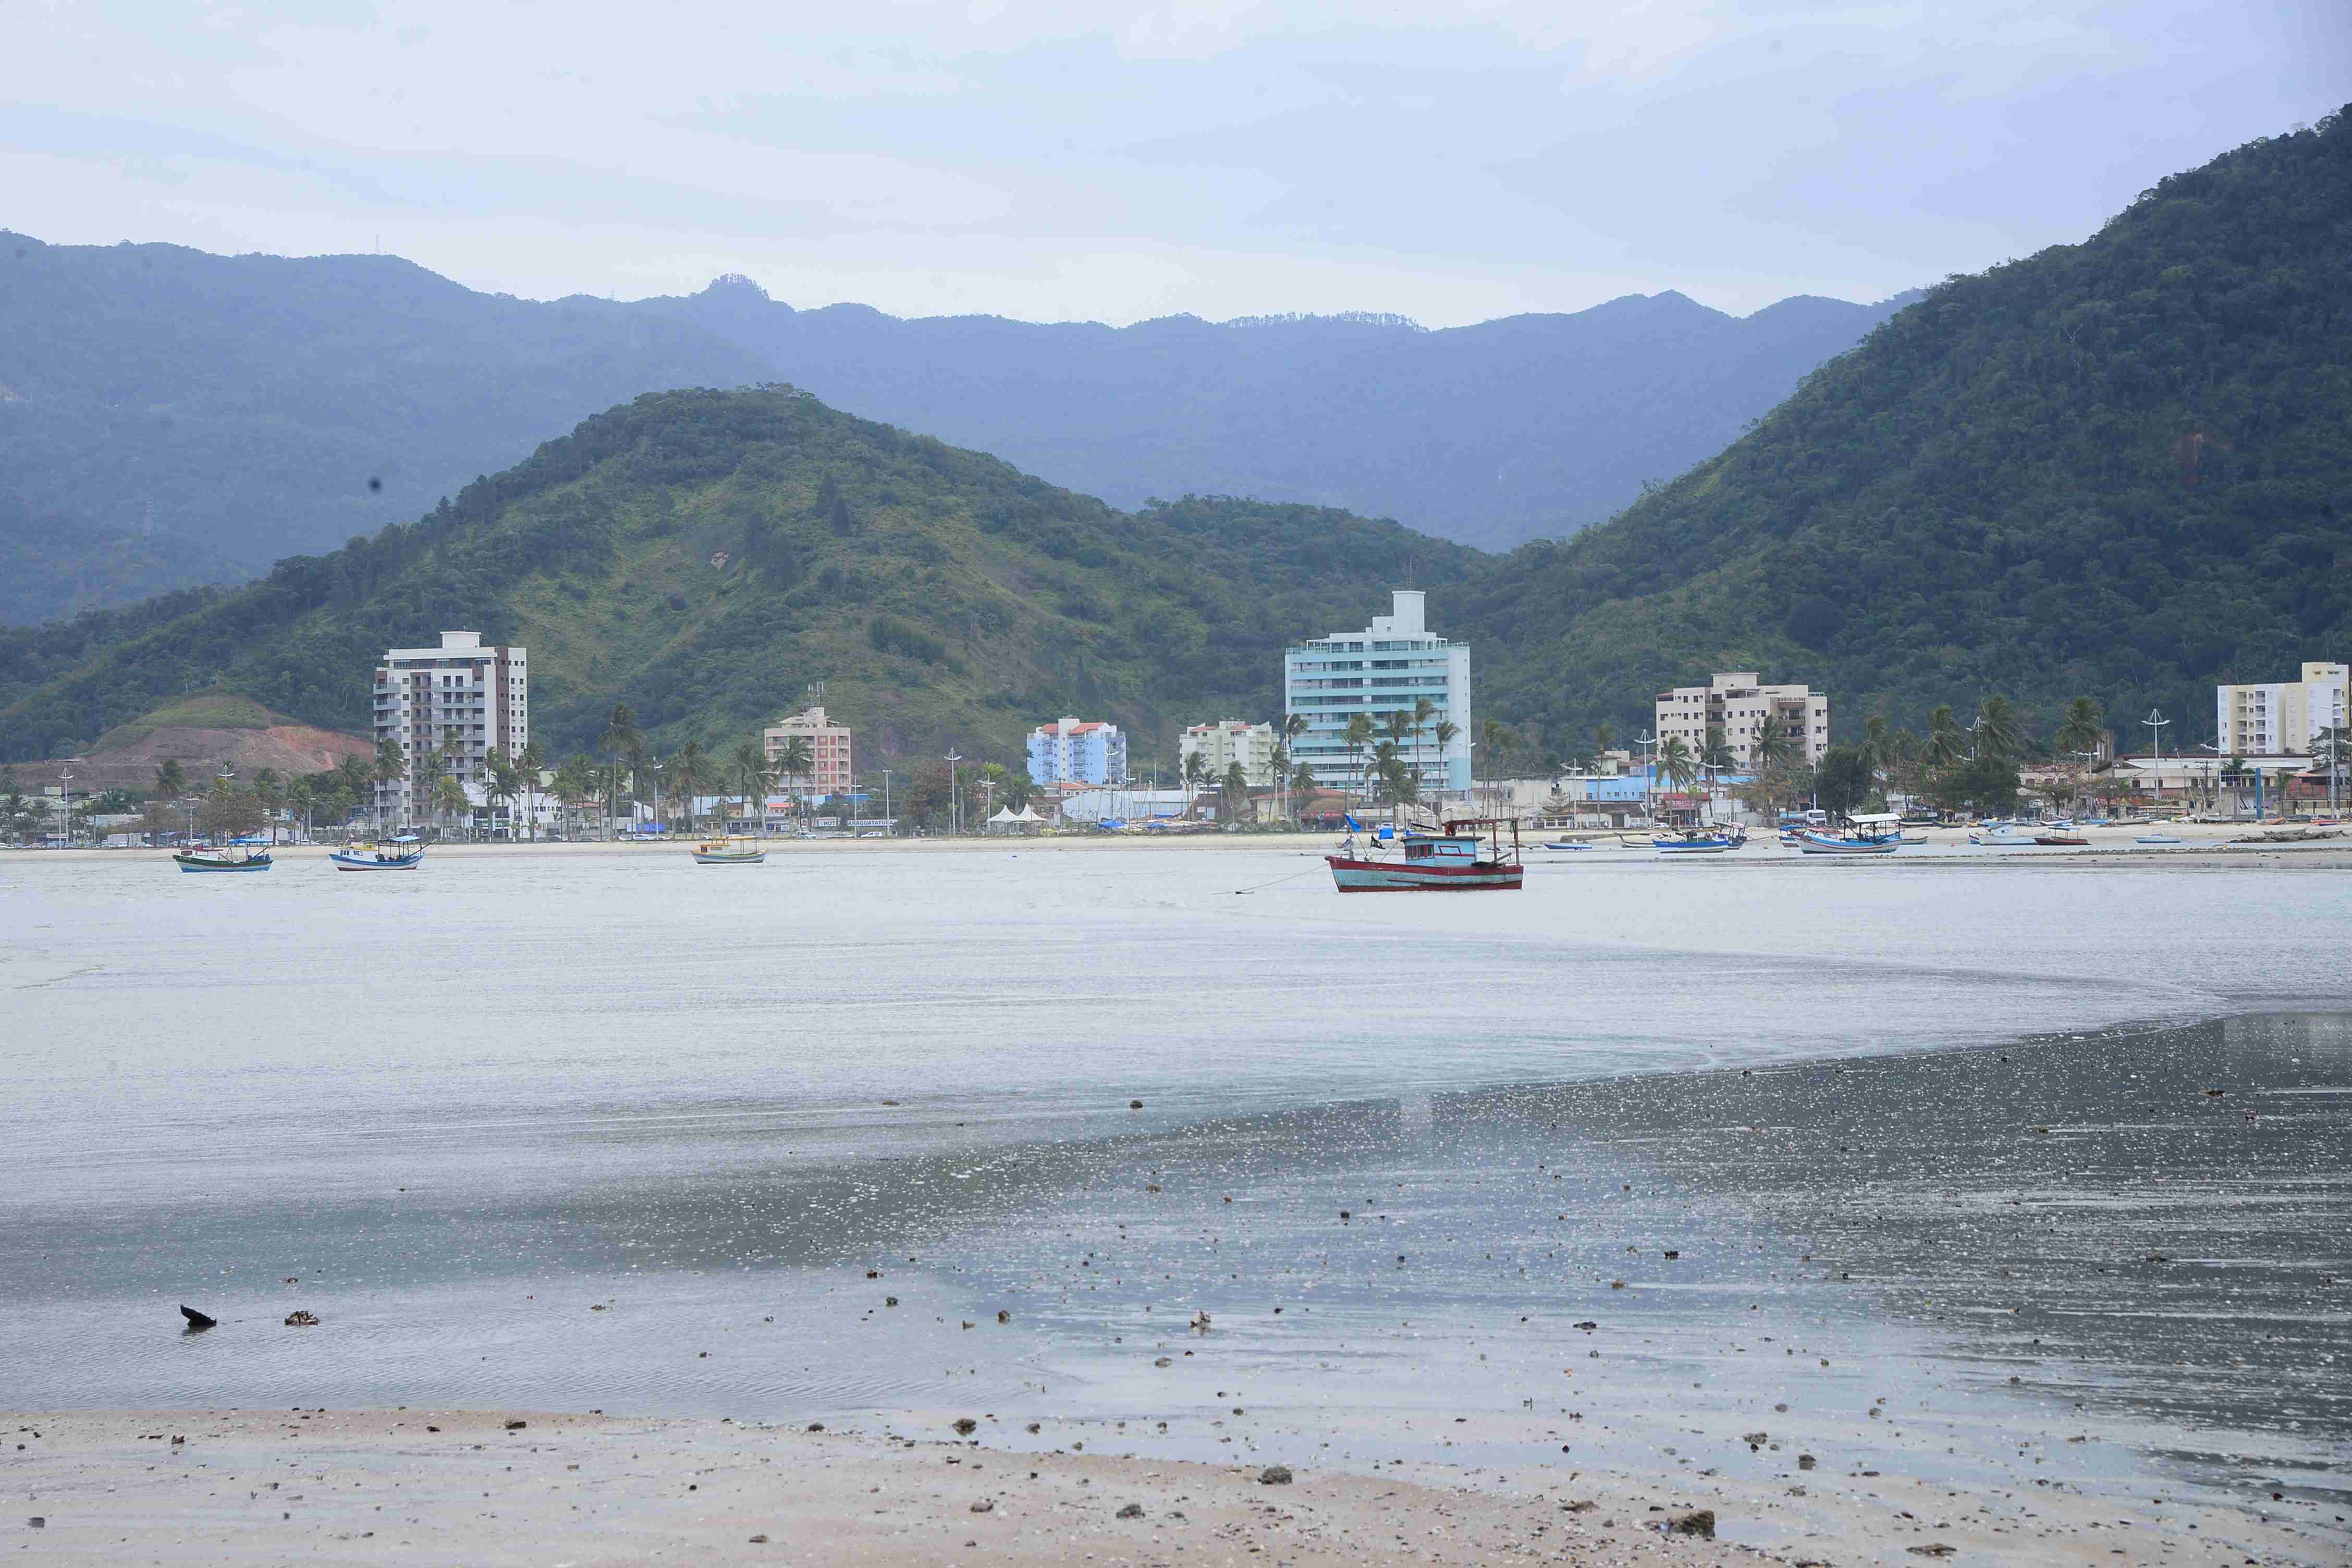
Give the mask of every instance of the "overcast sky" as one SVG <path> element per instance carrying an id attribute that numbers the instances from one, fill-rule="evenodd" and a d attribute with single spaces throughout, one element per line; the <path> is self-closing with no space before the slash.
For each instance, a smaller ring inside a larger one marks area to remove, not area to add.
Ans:
<path id="1" fill-rule="evenodd" d="M 941 5 L 462 1 L 211 5 L 160 0 L 12 0 L 0 54 L 0 225 L 57 242 L 172 241 L 219 252 L 397 252 L 473 287 L 531 296 L 690 292 L 721 271 L 743 271 L 797 306 L 856 300 L 900 315 L 981 311 L 1039 320 L 1386 309 L 1439 326 L 1673 288 L 1736 313 L 1806 291 L 1866 300 L 2086 235 L 2154 180 L 2252 138 L 2319 118 L 2352 93 L 2352 5 L 2346 1 L 1813 5 L 1465 0 L 1445 6 L 1231 0 L 1177 5 L 1003 0 Z"/>

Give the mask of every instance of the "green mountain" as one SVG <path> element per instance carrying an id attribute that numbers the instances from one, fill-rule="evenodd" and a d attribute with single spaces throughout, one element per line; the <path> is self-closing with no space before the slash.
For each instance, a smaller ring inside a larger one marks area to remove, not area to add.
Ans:
<path id="1" fill-rule="evenodd" d="M 469 486 L 430 515 L 323 555 L 285 559 L 261 581 L 241 588 L 185 591 L 37 629 L 0 630 L 0 758 L 56 755 L 190 690 L 241 695 L 321 728 L 362 728 L 378 656 L 459 626 L 531 648 L 534 734 L 551 753 L 592 745 L 615 701 L 627 701 L 662 750 L 691 737 L 715 746 L 803 702 L 820 680 L 825 707 L 859 729 L 862 755 L 934 754 L 950 745 L 1011 761 L 1031 724 L 1068 711 L 1120 721 L 1139 752 L 1169 755 L 1179 725 L 1279 709 L 1279 647 L 1287 637 L 1363 622 L 1401 580 L 1443 591 L 1465 583 L 1486 557 L 1399 528 L 1320 509 L 1199 498 L 1127 513 L 1029 477 L 993 458 L 837 412 L 789 387 L 652 394 L 591 419 L 514 468 Z"/>
<path id="2" fill-rule="evenodd" d="M 796 310 L 742 278 L 722 278 L 694 296 L 621 302 L 582 297 L 542 302 L 476 292 L 394 257 L 221 257 L 172 245 L 60 246 L 0 230 L 0 503 L 18 501 L 47 527 L 38 550 L 71 572 L 23 576 L 0 603 L 0 621 L 44 620 L 177 585 L 85 541 L 91 528 L 172 537 L 249 578 L 286 553 L 320 552 L 417 513 L 593 414 L 649 391 L 788 381 L 845 410 L 997 454 L 1024 469 L 1129 508 L 1182 493 L 1252 494 L 1399 517 L 1429 531 L 1487 547 L 1583 526 L 1709 454 L 1896 307 L 1799 297 L 1738 319 L 1672 292 L 1624 298 L 1572 314 L 1527 315 L 1432 332 L 1401 318 L 1349 314 L 1208 321 L 1183 315 L 1122 327 L 966 317 L 903 321 L 857 304 Z"/>
<path id="3" fill-rule="evenodd" d="M 2124 725 L 2154 704 L 2174 716 L 2173 746 L 2211 735 L 2211 682 L 2289 678 L 2300 660 L 2352 655 L 2352 111 L 2166 179 L 2089 239 L 1945 283 L 1818 372 L 1746 437 L 1597 529 L 1509 556 L 1483 594 L 1468 636 L 1515 650 L 1506 668 L 1489 659 L 1482 700 L 1572 746 L 1601 719 L 1646 727 L 1652 693 L 1720 670 L 1751 668 L 1832 692 L 1832 728 L 1847 738 L 1874 711 L 1916 726 L 1931 705 L 2005 691 L 2049 725 L 2058 702 L 2084 692 Z"/>
<path id="4" fill-rule="evenodd" d="M 25 625 L 115 605 L 177 588 L 242 581 L 250 573 L 188 539 L 164 532 L 101 527 L 83 520 L 36 515 L 27 506 L 0 495 L 0 625 Z"/>

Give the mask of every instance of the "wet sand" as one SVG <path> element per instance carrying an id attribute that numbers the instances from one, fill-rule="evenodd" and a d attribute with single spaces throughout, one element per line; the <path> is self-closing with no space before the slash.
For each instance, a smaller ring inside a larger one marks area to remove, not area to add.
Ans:
<path id="1" fill-rule="evenodd" d="M 658 1553 L 725 1561 L 899 1562 L 1727 1562 L 1752 1550 L 1789 1562 L 1910 1563 L 1940 1542 L 1970 1561 L 2339 1563 L 2352 1557 L 2352 1017 L 2264 1016 L 1948 1050 L 1332 1105 L 1080 1142 L 866 1163 L 747 1206 L 736 1189 L 572 1205 L 565 1223 L 604 1235 L 645 1271 L 484 1286 L 465 1310 L 498 1321 L 504 1343 L 559 1346 L 595 1417 L 499 1411 L 14 1415 L 10 1481 L 44 1533 L 0 1522 L 46 1560 L 643 1562 Z M 321 1308 L 321 1326 L 294 1331 L 255 1310 L 194 1339 L 218 1370 L 408 1332 L 430 1362 L 436 1325 L 399 1323 L 384 1302 L 289 1279 L 286 1300 Z M 1655 1519 L 1695 1507 L 1715 1510 L 1715 1543 L 1653 1539 Z M 436 1369 L 442 1388 L 504 1386 L 502 1365 Z M 73 1334 L 68 1307 L 19 1319 L 29 1343 Z M 766 1274 L 699 1284 L 710 1261 L 770 1258 Z M 1288 1489 L 1254 1480 L 1272 1462 L 1298 1473 Z M 154 1303 L 157 1336 L 180 1338 L 168 1300 Z M 950 1422 L 969 1415 L 978 1447 L 952 1445 Z"/>
<path id="2" fill-rule="evenodd" d="M 1260 1466 L 1208 1465 L 1095 1452 L 1006 1453 L 994 1446 L 996 1422 L 961 1441 L 941 1417 L 935 1437 L 900 1440 L 852 1432 L 530 1412 L 347 1411 L 92 1413 L 0 1417 L 16 1517 L 0 1524 L 0 1542 L 46 1563 L 609 1564 L 655 1562 L 850 1563 L 879 1568 L 950 1563 L 1352 1564 L 1568 1562 L 1610 1565 L 1961 1561 L 2051 1563 L 2323 1562 L 2309 1539 L 2284 1526 L 2197 1508 L 2120 1517 L 2109 1507 L 2061 1495 L 1980 1499 L 1880 1477 L 1842 1497 L 1791 1503 L 1822 1526 L 1801 1549 L 1777 1553 L 1660 1529 L 1691 1510 L 1675 1493 L 1536 1469 L 1473 1485 L 1433 1468 L 1410 1479 L 1302 1468 L 1286 1484 L 1266 1484 Z"/>

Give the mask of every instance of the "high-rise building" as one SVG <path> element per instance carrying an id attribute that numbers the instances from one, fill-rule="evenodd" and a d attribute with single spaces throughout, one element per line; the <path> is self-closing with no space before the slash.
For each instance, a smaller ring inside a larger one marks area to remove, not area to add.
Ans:
<path id="1" fill-rule="evenodd" d="M 475 805 L 486 804 L 483 764 L 495 750 L 517 755 L 530 742 L 527 649 L 512 646 L 484 646 L 478 632 L 458 630 L 443 632 L 438 647 L 388 648 L 375 672 L 373 705 L 374 739 L 396 742 L 413 765 L 402 778 L 376 784 L 377 805 L 389 820 L 406 825 L 434 817 L 431 779 L 418 777 L 415 761 L 427 752 L 439 752 L 442 773 L 457 778 Z"/>
<path id="2" fill-rule="evenodd" d="M 1189 770 L 1191 758 L 1198 754 L 1210 780 L 1221 783 L 1230 767 L 1238 763 L 1247 783 L 1254 787 L 1270 787 L 1279 782 L 1274 776 L 1274 755 L 1277 742 L 1272 724 L 1228 720 L 1192 726 L 1181 732 L 1179 742 L 1179 765 Z"/>
<path id="3" fill-rule="evenodd" d="M 1682 736 L 1695 755 L 1703 750 L 1709 728 L 1721 728 L 1727 746 L 1743 769 L 1752 765 L 1754 742 L 1769 719 L 1779 718 L 1783 736 L 1801 749 L 1796 752 L 1806 763 L 1817 763 L 1829 743 L 1829 699 L 1802 684 L 1764 685 L 1753 671 L 1713 674 L 1709 685 L 1672 689 L 1654 697 L 1655 734 L 1660 742 L 1671 735 Z"/>
<path id="4" fill-rule="evenodd" d="M 855 789 L 851 728 L 828 718 L 823 706 L 815 706 L 780 721 L 763 731 L 764 752 L 772 766 L 777 763 L 786 743 L 795 737 L 808 741 L 813 767 L 805 774 L 796 772 L 779 780 L 788 787 L 803 788 L 809 794 L 826 796 L 848 795 Z"/>
<path id="5" fill-rule="evenodd" d="M 2305 662 L 2300 681 L 2217 686 L 2217 750 L 2221 756 L 2305 755 L 2322 731 L 2347 727 L 2347 668 L 2343 663 Z"/>
<path id="6" fill-rule="evenodd" d="M 1066 717 L 1057 722 L 1040 725 L 1032 731 L 1027 741 L 1027 772 L 1033 782 L 1040 785 L 1077 783 L 1116 786 L 1127 783 L 1127 749 L 1124 736 L 1115 724 Z"/>
<path id="7" fill-rule="evenodd" d="M 1285 648 L 1285 712 L 1305 716 L 1308 725 L 1293 744 L 1293 756 L 1311 768 L 1319 784 L 1338 789 L 1360 788 L 1371 745 L 1382 738 L 1381 722 L 1393 713 L 1412 713 L 1420 700 L 1428 700 L 1433 710 L 1402 747 L 1408 763 L 1418 767 L 1424 795 L 1434 790 L 1466 790 L 1470 783 L 1471 708 L 1470 647 L 1430 634 L 1425 627 L 1423 592 L 1395 589 L 1391 615 L 1377 616 L 1362 630 L 1339 632 Z M 1374 742 L 1351 748 L 1345 738 L 1349 720 L 1360 713 L 1374 721 Z M 1454 726 L 1441 745 L 1436 727 L 1442 722 Z"/>

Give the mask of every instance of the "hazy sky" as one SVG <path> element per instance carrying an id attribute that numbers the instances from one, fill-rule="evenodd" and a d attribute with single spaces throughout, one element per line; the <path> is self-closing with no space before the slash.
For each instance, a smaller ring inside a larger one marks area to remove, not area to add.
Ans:
<path id="1" fill-rule="evenodd" d="M 469 0 L 219 5 L 157 0 L 12 0 L 0 54 L 0 225 L 62 243 L 166 240 L 221 252 L 394 251 L 474 287 L 531 296 L 689 292 L 720 271 L 743 271 L 795 305 L 861 300 L 901 315 L 979 310 L 1038 320 L 1390 309 L 1442 325 L 1673 288 L 1736 312 L 1800 291 L 1867 300 L 2086 235 L 2155 179 L 2352 98 L 2352 5 L 2343 1 L 1845 5 L 1465 0 L 1445 6 L 1231 0 L 1179 5 L 1004 0 L 932 5 Z"/>

